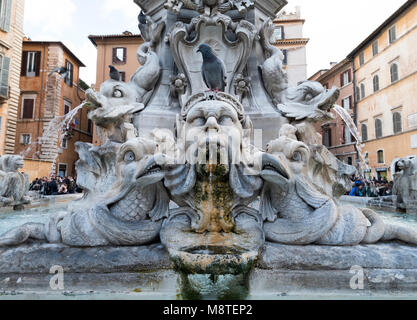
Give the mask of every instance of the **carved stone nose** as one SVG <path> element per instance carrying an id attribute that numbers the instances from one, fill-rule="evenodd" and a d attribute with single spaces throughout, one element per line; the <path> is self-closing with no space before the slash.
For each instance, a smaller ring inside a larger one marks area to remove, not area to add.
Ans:
<path id="1" fill-rule="evenodd" d="M 215 117 L 211 117 L 207 120 L 205 128 L 207 132 L 209 130 L 213 130 L 213 129 L 218 131 L 219 130 L 219 126 L 217 122 L 217 119 Z"/>

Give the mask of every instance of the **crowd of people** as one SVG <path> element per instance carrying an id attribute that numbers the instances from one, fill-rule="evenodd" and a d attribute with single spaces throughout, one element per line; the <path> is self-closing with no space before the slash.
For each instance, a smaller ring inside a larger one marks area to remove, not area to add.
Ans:
<path id="1" fill-rule="evenodd" d="M 72 194 L 82 192 L 78 187 L 74 178 L 70 176 L 68 177 L 60 177 L 52 176 L 49 178 L 45 177 L 41 178 L 37 178 L 31 183 L 30 187 L 30 191 L 34 191 L 38 192 L 42 195 L 46 196 L 59 195 Z"/>
<path id="2" fill-rule="evenodd" d="M 381 178 L 377 179 L 375 177 L 371 179 L 361 178 L 356 177 L 353 181 L 354 182 L 354 186 L 350 192 L 348 196 L 361 197 L 374 197 L 391 196 L 393 192 L 394 183 L 391 181 L 389 182 L 386 177 Z"/>

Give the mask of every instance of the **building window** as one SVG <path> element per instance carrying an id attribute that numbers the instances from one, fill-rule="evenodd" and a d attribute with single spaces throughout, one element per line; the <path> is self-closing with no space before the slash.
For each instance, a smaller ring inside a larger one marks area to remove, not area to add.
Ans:
<path id="1" fill-rule="evenodd" d="M 64 115 L 68 114 L 71 110 L 71 103 L 65 100 L 64 101 Z"/>
<path id="2" fill-rule="evenodd" d="M 351 73 L 349 69 L 348 71 L 347 71 L 342 74 L 341 75 L 341 87 L 343 87 L 347 85 L 351 82 Z"/>
<path id="3" fill-rule="evenodd" d="M 373 86 L 374 92 L 380 91 L 379 90 L 379 76 L 377 75 L 376 74 L 373 78 Z"/>
<path id="4" fill-rule="evenodd" d="M 394 134 L 397 134 L 402 132 L 402 118 L 401 113 L 397 112 L 394 112 L 393 115 L 393 128 Z"/>
<path id="5" fill-rule="evenodd" d="M 362 124 L 361 127 L 362 136 L 362 140 L 363 142 L 368 141 L 368 128 L 366 124 Z"/>
<path id="6" fill-rule="evenodd" d="M 375 135 L 377 139 L 382 137 L 383 135 L 382 124 L 382 120 L 380 119 L 375 119 Z"/>
<path id="7" fill-rule="evenodd" d="M 379 150 L 377 153 L 378 164 L 384 164 L 385 162 L 384 156 L 384 152 L 383 150 Z"/>
<path id="8" fill-rule="evenodd" d="M 4 56 L 0 54 L 0 97 L 4 99 L 8 99 L 9 97 L 9 83 L 10 65 L 11 59 L 8 57 Z"/>
<path id="9" fill-rule="evenodd" d="M 356 97 L 356 101 L 360 101 L 361 99 L 361 95 L 360 88 L 358 87 L 356 87 L 356 91 L 355 93 Z"/>
<path id="10" fill-rule="evenodd" d="M 36 77 L 40 76 L 40 68 L 41 52 L 36 51 L 24 51 L 22 54 L 22 60 L 21 75 L 27 77 Z"/>
<path id="11" fill-rule="evenodd" d="M 0 29 L 6 32 L 10 32 L 11 14 L 12 4 L 12 0 L 0 0 Z"/>
<path id="12" fill-rule="evenodd" d="M 275 26 L 274 33 L 275 41 L 281 40 L 285 39 L 284 32 L 284 27 L 282 26 L 277 26 L 276 28 Z"/>
<path id="13" fill-rule="evenodd" d="M 375 56 L 379 53 L 378 42 L 379 41 L 375 41 L 372 45 L 372 48 L 373 56 Z"/>
<path id="14" fill-rule="evenodd" d="M 395 25 L 389 29 L 389 43 L 391 44 L 396 41 L 397 38 L 396 33 L 396 27 Z"/>
<path id="15" fill-rule="evenodd" d="M 323 144 L 327 147 L 331 147 L 331 129 L 327 127 L 325 128 L 323 128 Z"/>
<path id="16" fill-rule="evenodd" d="M 24 119 L 32 119 L 34 118 L 35 102 L 36 96 L 23 96 L 22 99 L 21 118 Z"/>
<path id="17" fill-rule="evenodd" d="M 352 101 L 352 96 L 351 96 L 349 97 L 348 97 L 344 99 L 343 100 L 342 105 L 343 103 L 343 108 L 348 111 L 351 109 Z"/>
<path id="18" fill-rule="evenodd" d="M 391 79 L 391 83 L 393 83 L 399 80 L 398 64 L 397 63 L 393 63 L 390 68 Z"/>
<path id="19" fill-rule="evenodd" d="M 125 48 L 120 47 L 118 48 L 113 48 L 113 63 L 116 64 L 125 64 L 127 59 L 127 49 Z"/>
<path id="20" fill-rule="evenodd" d="M 61 148 L 64 149 L 68 149 L 68 140 L 67 138 L 63 138 L 61 144 Z"/>
<path id="21" fill-rule="evenodd" d="M 65 79 L 65 82 L 68 86 L 72 87 L 73 85 L 73 75 L 74 69 L 73 64 L 66 60 L 66 64 L 65 65 L 68 72 L 68 73 Z"/>
<path id="22" fill-rule="evenodd" d="M 58 166 L 58 176 L 61 177 L 66 177 L 67 175 L 67 164 L 61 163 Z"/>
<path id="23" fill-rule="evenodd" d="M 353 165 L 353 158 L 352 157 L 348 157 L 348 162 L 347 160 L 348 165 Z"/>
<path id="24" fill-rule="evenodd" d="M 283 65 L 287 65 L 288 63 L 288 50 L 286 49 L 282 49 L 282 52 L 284 57 L 283 61 Z"/>
<path id="25" fill-rule="evenodd" d="M 351 133 L 349 128 L 345 125 L 346 126 L 343 126 L 344 139 L 343 144 L 348 144 L 352 143 L 352 138 Z"/>
<path id="26" fill-rule="evenodd" d="M 366 94 L 365 89 L 365 84 L 363 83 L 361 83 L 360 88 L 360 99 L 364 99 Z"/>
<path id="27" fill-rule="evenodd" d="M 361 52 L 359 55 L 359 64 L 360 66 L 364 65 L 365 61 L 364 52 Z"/>
<path id="28" fill-rule="evenodd" d="M 21 134 L 20 139 L 20 144 L 25 145 L 30 145 L 31 143 L 31 134 Z"/>
<path id="29" fill-rule="evenodd" d="M 118 72 L 120 73 L 120 81 L 125 82 L 126 80 L 126 72 L 122 71 Z"/>

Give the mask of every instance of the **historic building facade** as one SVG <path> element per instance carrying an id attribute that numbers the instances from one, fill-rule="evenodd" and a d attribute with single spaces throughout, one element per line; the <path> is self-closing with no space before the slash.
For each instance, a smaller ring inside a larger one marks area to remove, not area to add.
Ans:
<path id="1" fill-rule="evenodd" d="M 331 70 L 321 70 L 312 76 L 309 80 L 320 82 L 324 87 L 329 88 L 335 86 L 340 88 L 340 96 L 336 104 L 344 108 L 354 120 L 355 116 L 354 99 L 353 69 L 351 61 L 349 59 L 345 59 L 339 63 L 331 63 Z M 351 165 L 357 165 L 357 160 L 356 141 L 343 120 L 334 110 L 333 113 L 336 119 L 328 122 L 317 128 L 318 132 L 321 132 L 323 139 L 323 144 L 340 160 Z"/>
<path id="2" fill-rule="evenodd" d="M 417 1 L 412 0 L 407 2 L 389 18 L 355 49 L 347 56 L 354 62 L 354 75 L 356 90 L 357 123 L 365 145 L 364 149 L 371 169 L 367 176 L 386 176 L 392 180 L 391 163 L 397 158 L 417 155 L 417 61 L 416 57 L 417 29 Z"/>
<path id="3" fill-rule="evenodd" d="M 296 86 L 300 81 L 304 81 L 307 77 L 307 68 L 306 47 L 309 41 L 309 39 L 303 37 L 303 28 L 305 20 L 301 18 L 301 10 L 298 5 L 295 12 L 291 13 L 287 13 L 284 11 L 278 14 L 274 22 L 276 26 L 275 32 L 276 44 L 283 52 L 284 56 L 284 68 L 288 74 L 289 84 L 292 86 Z"/>
<path id="4" fill-rule="evenodd" d="M 20 73 L 20 91 L 17 126 L 15 141 L 15 153 L 25 155 L 25 166 L 24 171 L 30 175 L 31 179 L 38 177 L 47 176 L 51 173 L 62 176 L 75 176 L 75 163 L 78 158 L 74 145 L 76 141 L 92 142 L 92 123 L 88 120 L 86 108 L 79 110 L 62 140 L 58 132 L 62 131 L 62 127 L 53 128 L 50 134 L 48 134 L 49 129 L 55 126 L 50 123 L 57 123 L 57 119 L 62 119 L 85 99 L 85 93 L 79 85 L 79 69 L 85 65 L 61 42 L 51 42 L 23 41 L 22 63 Z M 65 67 L 68 71 L 64 77 L 56 73 L 50 73 L 58 67 Z M 42 136 L 47 139 L 37 143 Z"/>
<path id="5" fill-rule="evenodd" d="M 103 82 L 109 79 L 109 65 L 113 65 L 118 69 L 122 76 L 122 81 L 128 81 L 138 68 L 140 66 L 136 54 L 138 48 L 144 41 L 140 35 L 130 33 L 127 31 L 122 34 L 112 35 L 90 35 L 89 39 L 97 49 L 97 65 L 96 82 L 95 87 L 98 89 Z"/>
<path id="6" fill-rule="evenodd" d="M 0 155 L 5 154 L 13 154 L 16 134 L 18 108 L 19 104 L 20 90 L 19 86 L 20 76 L 23 34 L 24 8 L 25 0 L 2 0 L 0 3 Z"/>

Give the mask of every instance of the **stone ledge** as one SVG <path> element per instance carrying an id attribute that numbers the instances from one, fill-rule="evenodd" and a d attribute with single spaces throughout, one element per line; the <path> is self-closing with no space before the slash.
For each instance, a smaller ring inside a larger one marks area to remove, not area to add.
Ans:
<path id="1" fill-rule="evenodd" d="M 350 247 L 320 246 L 309 245 L 307 246 L 290 246 L 267 243 L 259 260 L 258 267 L 264 269 L 308 270 L 350 270 L 352 266 L 360 266 L 365 269 L 417 269 L 417 246 L 410 246 L 395 242 L 393 243 L 383 243 L 375 245 L 362 245 Z"/>
<path id="2" fill-rule="evenodd" d="M 73 248 L 58 244 L 45 244 L 34 242 L 18 247 L 0 248 L 0 274 L 49 274 L 50 268 L 54 265 L 61 265 L 67 273 L 111 273 L 144 272 L 172 269 L 172 264 L 164 247 L 160 244 L 138 247 L 110 247 L 88 248 Z M 363 245 L 351 247 L 310 246 L 292 246 L 266 243 L 258 262 L 258 269 L 271 270 L 312 271 L 319 270 L 323 271 L 350 270 L 352 266 L 360 266 L 365 269 L 408 270 L 417 270 L 417 247 L 404 245 L 400 243 L 384 243 L 376 245 Z"/>
<path id="3" fill-rule="evenodd" d="M 168 255 L 163 246 L 159 244 L 140 247 L 111 247 L 89 248 L 73 248 L 62 245 L 52 244 L 42 244 L 37 242 L 13 248 L 0 248 L 0 274 L 49 274 L 50 268 L 54 265 L 62 266 L 67 273 L 95 273 L 146 272 L 156 270 L 171 269 L 171 263 Z"/>

